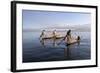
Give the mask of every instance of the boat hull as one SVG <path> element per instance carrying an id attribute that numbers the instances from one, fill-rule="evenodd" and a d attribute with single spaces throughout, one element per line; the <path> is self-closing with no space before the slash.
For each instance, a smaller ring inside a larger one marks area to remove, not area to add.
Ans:
<path id="1" fill-rule="evenodd" d="M 63 37 L 43 37 L 40 39 L 61 39 L 65 37 Z"/>

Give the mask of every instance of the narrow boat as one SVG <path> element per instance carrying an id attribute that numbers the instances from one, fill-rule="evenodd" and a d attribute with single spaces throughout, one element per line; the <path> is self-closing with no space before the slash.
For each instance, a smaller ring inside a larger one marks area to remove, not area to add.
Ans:
<path id="1" fill-rule="evenodd" d="M 66 44 L 67 46 L 75 44 L 81 42 L 79 41 L 75 41 L 77 42 L 67 43 Z"/>
<path id="2" fill-rule="evenodd" d="M 63 36 L 61 37 L 54 36 L 56 37 L 51 36 L 53 37 L 41 37 L 41 39 L 58 39 L 65 38 Z"/>
<path id="3" fill-rule="evenodd" d="M 71 41 L 68 43 L 67 41 L 66 44 L 67 46 L 70 45 L 77 43 L 81 42 L 80 41 L 80 36 L 78 36 L 76 40 Z"/>

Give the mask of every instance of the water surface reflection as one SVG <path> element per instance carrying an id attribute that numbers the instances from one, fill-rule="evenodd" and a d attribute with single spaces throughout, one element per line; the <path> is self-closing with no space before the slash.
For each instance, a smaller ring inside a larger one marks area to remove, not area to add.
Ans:
<path id="1" fill-rule="evenodd" d="M 58 61 L 67 60 L 65 61 L 70 60 L 82 60 L 89 59 L 91 58 L 90 53 L 91 55 L 91 51 L 90 48 L 91 50 L 90 36 L 89 32 L 79 32 L 81 33 L 77 32 L 77 33 L 75 31 L 75 34 L 78 34 L 81 36 L 81 40 L 80 43 L 76 43 L 72 45 L 67 46 L 64 41 L 61 42 L 62 39 L 48 39 L 44 40 L 46 39 L 43 40 L 39 38 L 40 32 L 35 32 L 31 31 L 33 32 L 23 32 L 23 61 L 24 63 L 31 62 L 35 62 L 50 61 Z M 82 36 L 87 33 L 87 35 L 85 35 L 85 37 Z"/>

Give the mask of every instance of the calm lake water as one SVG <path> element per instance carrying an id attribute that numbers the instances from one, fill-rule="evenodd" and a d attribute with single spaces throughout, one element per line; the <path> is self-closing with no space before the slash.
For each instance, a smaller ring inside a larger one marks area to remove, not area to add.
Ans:
<path id="1" fill-rule="evenodd" d="M 80 43 L 78 43 L 68 46 L 67 47 L 64 41 L 62 41 L 59 45 L 58 43 L 63 39 L 55 40 L 45 40 L 43 41 L 39 39 L 40 33 L 42 32 L 27 31 L 23 31 L 23 62 L 25 63 L 29 62 L 33 62 L 48 61 L 56 61 L 67 60 L 65 61 L 70 60 L 81 60 L 90 59 L 91 57 L 91 43 L 90 32 L 72 32 L 72 36 L 73 35 L 79 36 L 78 35 L 82 38 L 81 39 Z"/>

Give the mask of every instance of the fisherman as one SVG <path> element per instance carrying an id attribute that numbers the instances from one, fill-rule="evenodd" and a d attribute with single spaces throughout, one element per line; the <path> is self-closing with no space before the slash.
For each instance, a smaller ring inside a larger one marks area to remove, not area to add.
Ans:
<path id="1" fill-rule="evenodd" d="M 71 35 L 71 30 L 68 30 L 64 40 L 65 40 L 65 42 L 69 45 L 80 41 L 80 36 L 76 37 L 78 38 L 73 38 Z"/>
<path id="2" fill-rule="evenodd" d="M 56 30 L 54 30 L 53 33 L 53 38 L 56 39 Z"/>
<path id="3" fill-rule="evenodd" d="M 42 30 L 42 32 L 40 36 L 40 38 L 44 36 L 44 34 L 45 30 Z"/>

